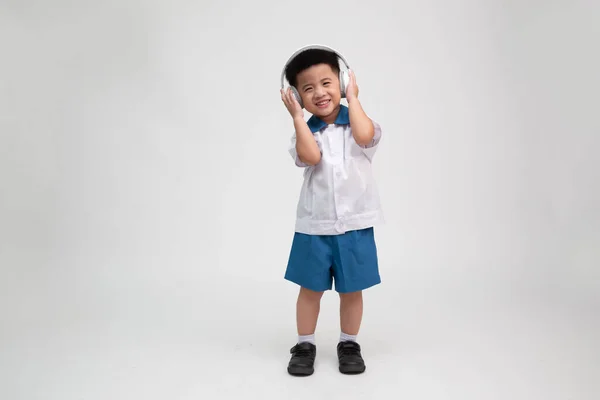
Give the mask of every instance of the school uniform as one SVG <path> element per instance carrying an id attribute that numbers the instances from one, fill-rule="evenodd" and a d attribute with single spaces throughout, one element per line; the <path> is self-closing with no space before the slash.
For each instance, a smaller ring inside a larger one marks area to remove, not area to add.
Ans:
<path id="1" fill-rule="evenodd" d="M 384 221 L 377 187 L 372 170 L 372 161 L 380 142 L 382 134 L 381 127 L 374 120 L 374 136 L 372 142 L 365 146 L 359 146 L 353 138 L 348 107 L 341 105 L 339 114 L 333 124 L 327 124 L 314 115 L 307 121 L 321 152 L 321 160 L 317 165 L 309 166 L 300 160 L 296 152 L 296 135 L 292 136 L 289 152 L 298 167 L 304 168 L 304 179 L 298 200 L 294 236 L 284 279 L 315 291 L 331 290 L 335 280 L 335 290 L 340 293 L 359 291 L 380 283 L 376 245 L 374 235 L 374 226 Z"/>

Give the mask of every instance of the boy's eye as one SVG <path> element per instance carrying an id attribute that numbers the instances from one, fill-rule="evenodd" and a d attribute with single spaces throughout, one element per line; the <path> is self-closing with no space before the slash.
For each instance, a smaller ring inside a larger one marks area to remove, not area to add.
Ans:
<path id="1" fill-rule="evenodd" d="M 330 82 L 326 82 L 325 81 L 324 86 L 326 86 L 330 84 Z"/>

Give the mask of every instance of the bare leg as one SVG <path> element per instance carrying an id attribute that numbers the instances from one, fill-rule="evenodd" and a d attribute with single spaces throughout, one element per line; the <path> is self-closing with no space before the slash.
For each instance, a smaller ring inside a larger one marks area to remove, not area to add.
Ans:
<path id="1" fill-rule="evenodd" d="M 302 336 L 307 335 L 311 335 L 315 332 L 320 309 L 320 301 L 324 292 L 316 292 L 305 288 L 301 288 L 298 296 L 296 309 L 297 317 L 297 326 L 298 334 Z"/>
<path id="2" fill-rule="evenodd" d="M 359 331 L 362 319 L 363 311 L 363 302 L 362 291 L 350 293 L 340 293 L 340 317 L 341 331 L 349 335 L 357 335 Z"/>
<path id="3" fill-rule="evenodd" d="M 358 374 L 364 372 L 366 368 L 364 361 L 362 357 L 360 345 L 354 340 L 359 331 L 361 323 L 363 311 L 363 306 L 362 291 L 345 294 L 340 294 L 340 321 L 342 333 L 337 348 L 339 364 L 339 372 L 346 374 Z M 352 338 L 346 338 L 346 334 L 352 336 Z"/>

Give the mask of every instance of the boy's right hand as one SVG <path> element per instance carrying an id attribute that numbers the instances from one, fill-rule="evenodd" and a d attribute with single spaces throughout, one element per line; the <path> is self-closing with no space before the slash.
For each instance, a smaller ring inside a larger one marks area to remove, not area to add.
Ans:
<path id="1" fill-rule="evenodd" d="M 304 113 L 302 108 L 296 99 L 290 87 L 288 87 L 287 91 L 281 90 L 281 96 L 284 103 L 289 112 L 293 119 L 298 118 L 304 118 Z"/>

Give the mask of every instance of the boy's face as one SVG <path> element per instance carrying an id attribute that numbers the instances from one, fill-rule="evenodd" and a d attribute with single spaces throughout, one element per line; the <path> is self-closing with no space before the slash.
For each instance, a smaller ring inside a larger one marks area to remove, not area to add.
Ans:
<path id="1" fill-rule="evenodd" d="M 296 87 L 302 99 L 305 109 L 312 114 L 320 118 L 325 122 L 330 124 L 334 122 L 337 116 L 341 99 L 339 76 L 326 64 L 318 64 L 312 66 L 298 74 Z"/>

